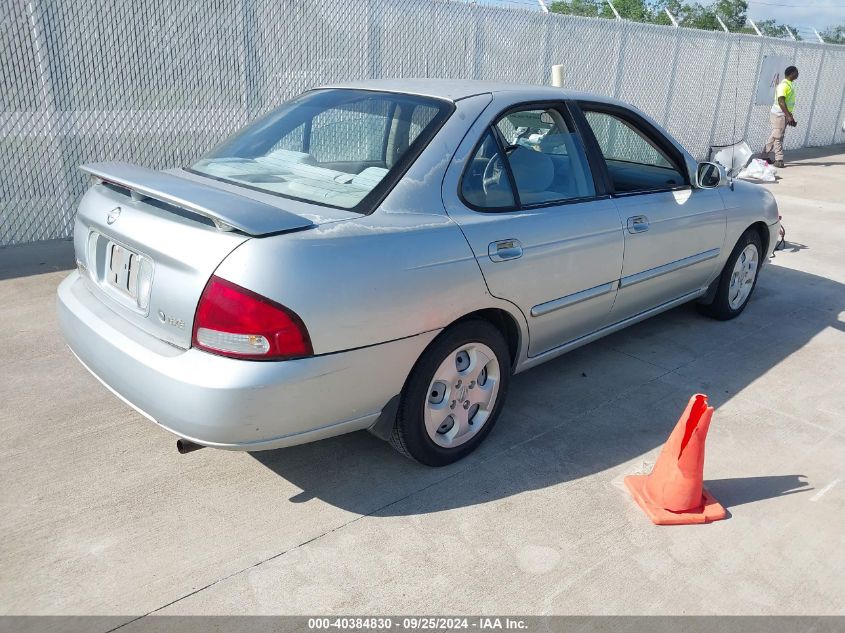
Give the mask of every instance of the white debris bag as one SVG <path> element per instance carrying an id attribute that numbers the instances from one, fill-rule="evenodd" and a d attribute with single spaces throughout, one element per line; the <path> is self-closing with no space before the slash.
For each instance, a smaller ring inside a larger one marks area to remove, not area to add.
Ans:
<path id="1" fill-rule="evenodd" d="M 764 160 L 755 158 L 751 160 L 747 166 L 738 173 L 738 178 L 746 180 L 752 180 L 762 182 L 775 182 L 777 171 L 775 167 Z"/>

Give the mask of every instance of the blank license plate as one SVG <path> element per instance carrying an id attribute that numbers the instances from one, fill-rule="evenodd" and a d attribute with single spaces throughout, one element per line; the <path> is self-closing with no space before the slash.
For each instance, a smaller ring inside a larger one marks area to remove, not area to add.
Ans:
<path id="1" fill-rule="evenodd" d="M 106 274 L 106 279 L 109 284 L 133 299 L 137 299 L 137 279 L 141 263 L 141 259 L 138 254 L 120 245 L 109 242 L 107 251 L 108 263 Z"/>

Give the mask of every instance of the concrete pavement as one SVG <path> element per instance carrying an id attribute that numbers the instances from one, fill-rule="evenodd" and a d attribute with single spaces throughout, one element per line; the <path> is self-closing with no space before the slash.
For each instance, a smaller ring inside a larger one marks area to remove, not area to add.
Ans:
<path id="1" fill-rule="evenodd" d="M 845 419 L 845 263 L 845 147 L 806 152 L 773 185 L 787 229 L 788 244 L 764 270 L 750 306 L 740 318 L 723 324 L 700 316 L 686 305 L 514 378 L 507 409 L 483 447 L 466 460 L 440 470 L 414 465 L 365 432 L 289 449 L 252 454 L 205 450 L 180 457 L 172 437 L 117 400 L 78 364 L 60 339 L 54 309 L 55 288 L 72 262 L 66 243 L 0 250 L 0 482 L 0 614 L 168 614 L 483 614 L 845 614 Z M 707 445 L 706 485 L 730 512 L 729 520 L 705 526 L 655 527 L 622 489 L 621 479 L 653 461 L 692 393 L 705 391 L 717 408 Z"/>

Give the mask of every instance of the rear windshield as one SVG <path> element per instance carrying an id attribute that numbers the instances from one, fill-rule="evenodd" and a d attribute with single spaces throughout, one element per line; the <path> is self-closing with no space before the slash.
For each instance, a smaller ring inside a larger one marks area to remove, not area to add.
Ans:
<path id="1" fill-rule="evenodd" d="M 189 171 L 282 196 L 368 214 L 415 159 L 453 110 L 451 103 L 435 99 L 401 94 L 345 89 L 313 90 L 289 102 L 243 129 L 192 166 Z"/>

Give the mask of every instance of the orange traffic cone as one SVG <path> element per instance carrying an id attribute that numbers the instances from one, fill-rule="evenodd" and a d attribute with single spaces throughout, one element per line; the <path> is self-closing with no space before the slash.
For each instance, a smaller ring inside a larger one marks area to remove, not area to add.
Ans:
<path id="1" fill-rule="evenodd" d="M 696 394 L 691 399 L 662 450 L 650 475 L 633 475 L 625 478 L 625 484 L 639 505 L 656 525 L 691 524 L 706 523 L 726 518 L 726 511 L 703 487 L 704 450 L 706 437 L 714 409 L 708 405 L 706 395 Z"/>

